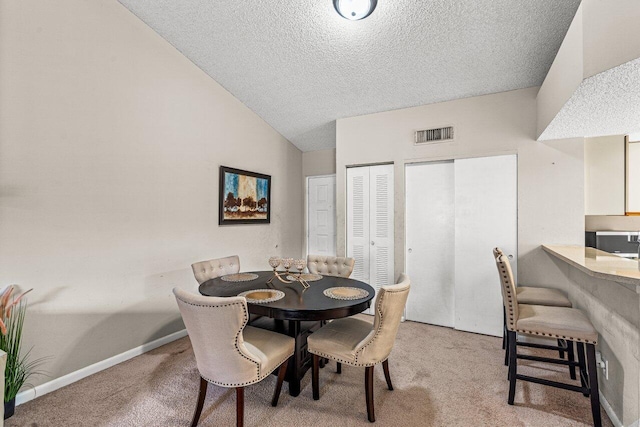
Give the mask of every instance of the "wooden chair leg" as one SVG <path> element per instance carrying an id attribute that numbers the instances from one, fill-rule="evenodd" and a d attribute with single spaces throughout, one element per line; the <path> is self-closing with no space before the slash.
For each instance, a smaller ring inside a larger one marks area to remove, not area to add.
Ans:
<path id="1" fill-rule="evenodd" d="M 288 364 L 292 362 L 293 356 L 288 359 L 287 362 L 282 363 L 279 369 L 278 374 L 276 386 L 272 400 L 272 406 L 275 407 L 277 406 L 282 386 L 286 373 Z"/>
<path id="2" fill-rule="evenodd" d="M 597 373 L 595 344 L 587 344 L 586 346 L 588 373 L 588 379 L 592 412 L 594 427 L 601 427 L 602 423 L 601 420 L 601 416 L 599 396 L 599 391 Z"/>
<path id="3" fill-rule="evenodd" d="M 584 389 L 588 388 L 587 381 L 588 376 L 587 371 L 585 359 L 584 343 L 580 342 L 576 342 L 579 367 L 581 384 Z M 586 397 L 590 396 L 587 391 L 582 394 Z"/>
<path id="4" fill-rule="evenodd" d="M 342 373 L 342 364 L 339 362 L 337 362 L 337 373 L 340 374 Z"/>
<path id="5" fill-rule="evenodd" d="M 574 348 L 574 342 L 572 341 L 566 341 L 567 347 L 567 349 L 568 361 L 573 362 L 575 361 Z M 575 366 L 570 364 L 569 369 L 570 373 L 570 377 L 573 381 L 574 380 L 576 379 L 576 375 Z"/>
<path id="6" fill-rule="evenodd" d="M 198 422 L 202 411 L 207 389 L 208 383 L 205 379 L 201 377 L 200 380 L 199 393 L 198 397 L 197 404 L 192 420 L 191 427 L 196 427 Z"/>
<path id="7" fill-rule="evenodd" d="M 374 366 L 370 366 L 365 368 L 365 384 L 366 400 L 368 419 L 371 423 L 375 422 L 374 405 L 374 398 L 373 383 L 374 375 L 373 377 L 374 370 Z"/>
<path id="8" fill-rule="evenodd" d="M 384 374 L 388 388 L 388 389 L 392 391 L 393 387 L 390 376 L 389 369 L 388 359 L 382 362 L 382 363 Z"/>
<path id="9" fill-rule="evenodd" d="M 509 357 L 509 379 L 510 383 L 508 401 L 508 405 L 513 405 L 514 401 L 516 384 L 517 368 L 517 353 L 516 336 L 516 332 L 509 331 L 507 341 L 508 341 Z"/>
<path id="10" fill-rule="evenodd" d="M 320 356 L 313 354 L 312 378 L 312 391 L 314 400 L 319 400 L 319 362 Z"/>
<path id="11" fill-rule="evenodd" d="M 237 427 L 243 427 L 244 415 L 244 387 L 236 387 L 236 397 Z"/>

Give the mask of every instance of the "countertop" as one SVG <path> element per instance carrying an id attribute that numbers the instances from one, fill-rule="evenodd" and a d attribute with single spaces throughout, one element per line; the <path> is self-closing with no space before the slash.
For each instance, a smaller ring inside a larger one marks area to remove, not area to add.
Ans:
<path id="1" fill-rule="evenodd" d="M 623 258 L 594 248 L 581 246 L 572 246 L 542 245 L 543 250 L 561 260 L 591 276 L 596 278 L 613 281 L 623 284 L 635 286 L 638 293 L 640 293 L 640 269 L 638 261 Z"/>

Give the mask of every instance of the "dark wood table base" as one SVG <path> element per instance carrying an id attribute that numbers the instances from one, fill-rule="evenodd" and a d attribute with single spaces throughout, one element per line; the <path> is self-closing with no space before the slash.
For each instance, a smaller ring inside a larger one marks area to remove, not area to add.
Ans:
<path id="1" fill-rule="evenodd" d="M 291 320 L 285 321 L 263 317 L 251 323 L 252 326 L 288 335 L 295 339 L 295 349 L 293 363 L 289 364 L 285 379 L 289 385 L 289 392 L 291 396 L 298 396 L 301 390 L 300 383 L 305 374 L 312 366 L 312 356 L 307 350 L 307 337 L 321 327 L 321 321 L 303 321 Z"/>

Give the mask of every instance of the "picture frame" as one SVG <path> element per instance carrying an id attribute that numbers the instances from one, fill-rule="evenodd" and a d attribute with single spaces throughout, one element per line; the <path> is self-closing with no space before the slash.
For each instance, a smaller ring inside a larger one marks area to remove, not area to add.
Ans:
<path id="1" fill-rule="evenodd" d="M 271 180 L 272 176 L 224 166 L 220 166 L 219 179 L 219 225 L 244 224 L 253 224 L 270 223 Z"/>

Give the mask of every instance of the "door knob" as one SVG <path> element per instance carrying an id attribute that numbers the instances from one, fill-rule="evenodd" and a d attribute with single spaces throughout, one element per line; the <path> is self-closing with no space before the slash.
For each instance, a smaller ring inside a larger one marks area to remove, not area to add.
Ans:
<path id="1" fill-rule="evenodd" d="M 373 241 L 371 241 L 371 246 L 374 246 L 375 244 L 375 242 Z"/>
<path id="2" fill-rule="evenodd" d="M 410 247 L 408 250 L 409 253 L 412 253 L 412 249 Z"/>
<path id="3" fill-rule="evenodd" d="M 512 260 L 514 257 L 511 253 L 509 256 L 508 254 L 508 259 Z"/>

